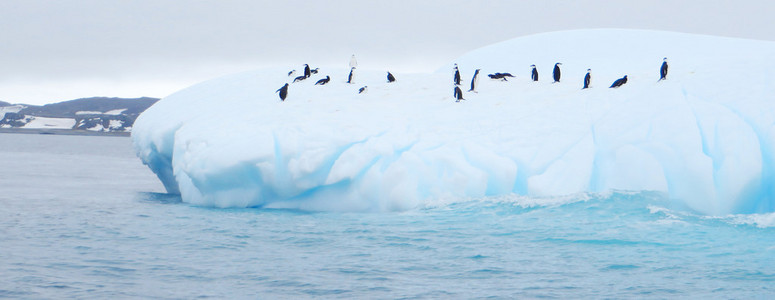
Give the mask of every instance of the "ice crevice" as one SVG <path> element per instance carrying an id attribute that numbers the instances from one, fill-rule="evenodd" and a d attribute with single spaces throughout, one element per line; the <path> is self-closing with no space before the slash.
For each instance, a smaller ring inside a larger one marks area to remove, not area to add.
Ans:
<path id="1" fill-rule="evenodd" d="M 775 128 L 770 124 L 770 132 L 769 136 L 764 133 L 765 131 L 753 120 L 730 106 L 725 105 L 726 108 L 747 125 L 751 132 L 755 135 L 755 139 L 760 155 L 761 171 L 758 180 L 747 184 L 745 190 L 741 193 L 740 198 L 735 204 L 734 211 L 743 213 L 768 212 L 775 211 L 775 144 L 773 144 L 773 137 L 775 137 Z M 773 117 L 771 109 L 769 117 Z"/>

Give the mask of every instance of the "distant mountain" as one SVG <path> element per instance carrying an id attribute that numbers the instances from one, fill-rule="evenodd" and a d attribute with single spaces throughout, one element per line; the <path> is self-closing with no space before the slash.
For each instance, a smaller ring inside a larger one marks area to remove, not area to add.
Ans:
<path id="1" fill-rule="evenodd" d="M 137 116 L 160 99 L 146 97 L 138 98 L 123 98 L 93 97 L 73 100 L 39 106 L 20 104 L 13 105 L 6 102 L 0 102 L 0 128 L 45 129 L 64 129 L 85 130 L 95 132 L 129 132 Z"/>
<path id="2" fill-rule="evenodd" d="M 160 99 L 147 97 L 137 98 L 118 98 L 96 97 L 65 101 L 41 106 L 28 106 L 19 113 L 27 115 L 32 115 L 41 117 L 64 118 L 75 118 L 78 112 L 107 112 L 121 109 L 125 109 L 121 114 L 128 115 L 138 115 L 153 104 Z"/>

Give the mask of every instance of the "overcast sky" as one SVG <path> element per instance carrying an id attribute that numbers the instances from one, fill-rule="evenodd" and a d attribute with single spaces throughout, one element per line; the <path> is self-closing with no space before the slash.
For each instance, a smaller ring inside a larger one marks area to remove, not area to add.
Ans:
<path id="1" fill-rule="evenodd" d="M 366 1 L 362 0 L 186 0 L 0 0 L 0 101 L 15 103 L 40 104 L 93 96 L 137 97 L 142 96 L 162 97 L 197 82 L 227 74 L 272 66 L 287 66 L 289 70 L 306 63 L 316 66 L 346 66 L 352 54 L 356 54 L 361 68 L 388 69 L 398 72 L 430 72 L 469 51 L 500 41 L 536 33 L 579 28 L 631 28 L 664 30 L 766 40 L 775 40 L 775 0 L 724 1 L 714 0 L 537 0 L 533 1 L 411 0 Z"/>

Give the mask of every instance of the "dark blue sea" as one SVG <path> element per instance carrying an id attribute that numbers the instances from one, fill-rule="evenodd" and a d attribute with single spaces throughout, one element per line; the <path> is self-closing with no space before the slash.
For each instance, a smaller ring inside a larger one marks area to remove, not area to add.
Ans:
<path id="1" fill-rule="evenodd" d="M 0 298 L 67 298 L 90 299 L 136 298 L 173 299 L 207 298 L 254 299 L 353 298 L 361 299 L 578 298 L 610 298 L 775 299 L 775 214 L 708 216 L 683 209 L 659 193 L 617 191 L 604 194 L 584 194 L 553 198 L 513 196 L 437 201 L 411 211 L 383 213 L 346 213 L 261 209 L 220 209 L 191 206 L 166 193 L 156 177 L 135 156 L 129 137 L 0 134 Z"/>

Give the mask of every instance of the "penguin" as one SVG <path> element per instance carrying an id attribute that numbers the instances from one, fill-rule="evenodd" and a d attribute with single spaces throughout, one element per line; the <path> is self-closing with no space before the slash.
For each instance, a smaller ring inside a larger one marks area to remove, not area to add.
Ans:
<path id="1" fill-rule="evenodd" d="M 305 64 L 304 72 L 304 76 L 305 78 L 309 78 L 311 76 L 311 72 L 310 68 L 308 64 Z"/>
<path id="2" fill-rule="evenodd" d="M 387 74 L 387 79 L 388 83 L 391 83 L 396 81 L 395 77 L 388 71 Z"/>
<path id="3" fill-rule="evenodd" d="M 660 69 L 660 79 L 657 81 L 665 80 L 668 72 L 668 68 L 667 57 L 663 58 L 663 62 Z"/>
<path id="4" fill-rule="evenodd" d="M 288 86 L 289 86 L 288 83 L 284 83 L 286 84 L 275 92 L 279 92 L 279 96 L 282 102 L 283 101 L 285 100 L 287 96 Z"/>
<path id="5" fill-rule="evenodd" d="M 454 67 L 455 72 L 454 77 L 454 81 L 455 85 L 460 85 L 461 79 L 459 70 L 457 64 L 455 64 Z"/>
<path id="6" fill-rule="evenodd" d="M 291 77 L 295 74 L 296 70 L 294 70 L 296 69 L 292 70 L 289 72 L 288 73 L 288 77 Z"/>
<path id="7" fill-rule="evenodd" d="M 460 100 L 465 100 L 463 97 L 462 91 L 459 86 L 455 86 L 454 91 L 454 95 L 452 95 L 456 98 L 456 102 L 460 102 Z"/>
<path id="8" fill-rule="evenodd" d="M 495 73 L 486 75 L 492 79 L 502 79 L 503 81 L 507 81 L 507 78 L 505 77 L 516 77 L 509 73 Z"/>
<path id="9" fill-rule="evenodd" d="M 303 75 L 299 75 L 301 76 L 298 76 L 294 79 L 292 83 L 294 83 L 298 81 L 302 81 L 306 79 L 307 77 Z"/>
<path id="10" fill-rule="evenodd" d="M 350 68 L 353 69 L 357 67 L 357 61 L 354 54 L 353 54 L 349 63 Z"/>
<path id="11" fill-rule="evenodd" d="M 533 65 L 535 64 L 531 65 L 532 69 L 531 75 L 531 79 L 534 81 L 538 81 L 539 78 L 538 73 L 538 72 L 535 65 Z"/>
<path id="12" fill-rule="evenodd" d="M 358 93 L 361 94 L 365 92 L 366 92 L 368 87 L 366 86 L 362 86 L 364 87 L 359 88 Z"/>
<path id="13" fill-rule="evenodd" d="M 310 70 L 311 74 L 317 74 L 319 72 L 319 68 L 314 68 L 316 69 L 312 69 Z"/>
<path id="14" fill-rule="evenodd" d="M 587 69 L 587 72 L 584 78 L 584 84 L 582 89 L 586 89 L 589 88 L 590 81 L 591 79 L 591 74 L 590 76 L 591 69 Z"/>
<path id="15" fill-rule="evenodd" d="M 560 82 L 561 74 L 560 68 L 559 66 L 563 64 L 559 62 L 555 64 L 553 71 L 553 75 L 554 83 Z"/>
<path id="16" fill-rule="evenodd" d="M 477 92 L 475 89 L 476 85 L 478 82 L 478 75 L 480 71 L 480 69 L 476 69 L 471 81 L 471 86 L 469 90 L 467 91 L 472 92 Z"/>
<path id="17" fill-rule="evenodd" d="M 349 73 L 347 82 L 348 84 L 352 84 L 354 83 L 353 80 L 353 72 L 355 68 L 356 67 L 351 67 L 351 69 Z"/>
<path id="18" fill-rule="evenodd" d="M 330 77 L 328 76 L 326 76 L 326 78 L 321 79 L 316 82 L 315 85 L 323 85 L 327 84 L 330 80 Z"/>
<path id="19" fill-rule="evenodd" d="M 611 88 L 617 88 L 627 83 L 627 75 L 625 75 L 625 76 L 621 78 L 616 80 L 610 87 Z"/>

